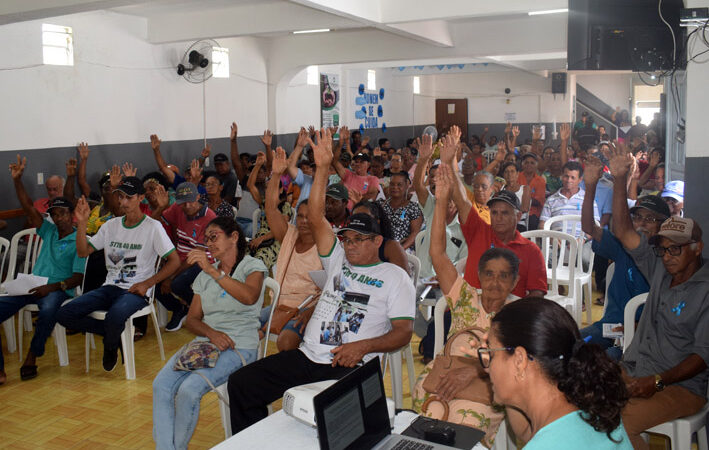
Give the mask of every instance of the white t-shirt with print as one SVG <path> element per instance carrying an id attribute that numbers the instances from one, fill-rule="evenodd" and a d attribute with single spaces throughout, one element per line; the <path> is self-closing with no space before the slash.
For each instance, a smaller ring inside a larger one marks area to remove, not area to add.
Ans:
<path id="1" fill-rule="evenodd" d="M 331 363 L 333 355 L 330 351 L 342 344 L 381 336 L 392 330 L 391 320 L 402 319 L 413 320 L 415 313 L 415 289 L 409 275 L 402 269 L 394 264 L 382 262 L 368 266 L 353 266 L 346 260 L 344 250 L 339 241 L 335 239 L 335 243 L 329 255 L 321 258 L 322 264 L 327 273 L 327 281 L 313 314 L 306 328 L 303 341 L 300 348 L 311 361 L 323 364 Z M 379 354 L 371 353 L 364 356 L 365 362 Z"/>
<path id="2" fill-rule="evenodd" d="M 133 284 L 144 281 L 154 274 L 156 260 L 158 256 L 165 257 L 175 249 L 161 223 L 145 215 L 142 221 L 132 227 L 124 226 L 124 217 L 118 217 L 111 219 L 101 226 L 96 234 L 89 239 L 89 244 L 96 250 L 104 249 L 107 274 L 104 285 L 114 285 L 124 289 L 130 288 Z"/>

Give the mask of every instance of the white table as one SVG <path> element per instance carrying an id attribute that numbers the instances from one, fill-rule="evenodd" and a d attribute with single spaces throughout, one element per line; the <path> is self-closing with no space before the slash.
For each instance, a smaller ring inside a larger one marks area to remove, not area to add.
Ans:
<path id="1" fill-rule="evenodd" d="M 287 415 L 282 409 L 217 445 L 214 449 L 219 450 L 253 448 L 257 448 L 261 450 L 280 450 L 284 449 L 295 450 L 315 450 L 319 449 L 317 429 L 306 425 Z M 402 433 L 419 415 L 407 411 L 403 411 L 396 415 L 393 433 Z M 472 450 L 486 450 L 479 442 Z"/>

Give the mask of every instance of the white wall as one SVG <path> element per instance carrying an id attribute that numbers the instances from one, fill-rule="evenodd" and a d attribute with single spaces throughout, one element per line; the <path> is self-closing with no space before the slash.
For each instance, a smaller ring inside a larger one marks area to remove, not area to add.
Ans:
<path id="1" fill-rule="evenodd" d="M 150 133 L 158 133 L 163 140 L 197 139 L 203 137 L 202 114 L 202 86 L 188 83 L 176 74 L 174 69 L 190 43 L 153 45 L 146 42 L 146 20 L 137 17 L 107 12 L 94 12 L 54 18 L 45 22 L 73 27 L 75 59 L 74 67 L 42 66 L 41 21 L 23 22 L 0 27 L 0 39 L 7 57 L 1 67 L 28 67 L 20 69 L 0 71 L 4 108 L 0 109 L 0 123 L 7 124 L 0 136 L 0 151 L 71 146 L 82 140 L 95 144 L 146 142 Z M 207 80 L 207 137 L 225 137 L 232 121 L 238 121 L 240 135 L 260 134 L 267 126 L 267 90 L 266 61 L 258 39 L 250 38 L 223 39 L 220 45 L 230 48 L 231 78 Z"/>
<path id="2" fill-rule="evenodd" d="M 633 73 L 609 74 L 576 74 L 577 83 L 584 87 L 607 104 L 613 108 L 619 106 L 623 109 L 628 109 L 629 100 L 632 96 L 632 83 Z"/>

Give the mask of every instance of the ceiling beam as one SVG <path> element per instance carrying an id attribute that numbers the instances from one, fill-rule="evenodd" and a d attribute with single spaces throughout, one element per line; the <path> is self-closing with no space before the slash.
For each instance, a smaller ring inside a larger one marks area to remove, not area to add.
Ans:
<path id="1" fill-rule="evenodd" d="M 0 3 L 0 25 L 66 15 L 117 7 L 143 3 L 147 3 L 150 0 L 54 0 L 50 1 L 44 0 L 2 0 Z"/>

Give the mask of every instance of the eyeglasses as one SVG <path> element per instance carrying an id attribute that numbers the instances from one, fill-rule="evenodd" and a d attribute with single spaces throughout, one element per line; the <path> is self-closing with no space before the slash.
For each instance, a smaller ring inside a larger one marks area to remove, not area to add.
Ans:
<path id="1" fill-rule="evenodd" d="M 209 235 L 205 235 L 205 242 L 208 243 L 216 241 L 219 235 L 222 234 L 226 234 L 222 232 L 213 232 L 213 233 Z"/>
<path id="2" fill-rule="evenodd" d="M 373 237 L 357 237 L 350 239 L 343 236 L 338 236 L 338 238 L 343 245 L 343 246 L 352 245 L 350 244 L 360 245 L 364 242 L 369 240 L 373 240 Z"/>
<path id="3" fill-rule="evenodd" d="M 637 214 L 631 214 L 631 218 L 633 222 L 643 222 L 648 224 L 652 224 L 662 222 L 665 220 L 650 216 L 644 216 Z"/>
<path id="4" fill-rule="evenodd" d="M 497 273 L 487 270 L 489 271 L 483 271 L 479 273 L 479 279 L 486 281 L 490 281 L 496 279 L 503 281 L 509 281 L 513 279 L 513 274 L 510 272 L 501 272 Z"/>
<path id="5" fill-rule="evenodd" d="M 688 242 L 684 244 L 679 245 L 675 245 L 667 247 L 657 246 L 653 247 L 654 254 L 658 257 L 663 257 L 667 251 L 671 256 L 676 256 L 680 255 L 682 251 L 682 247 L 695 243 L 693 240 L 692 242 Z"/>
<path id="6" fill-rule="evenodd" d="M 506 351 L 510 352 L 514 349 L 510 347 L 505 347 L 503 348 L 478 348 L 477 352 L 480 364 L 484 368 L 489 368 L 491 361 L 492 357 L 492 353 L 499 351 Z"/>

